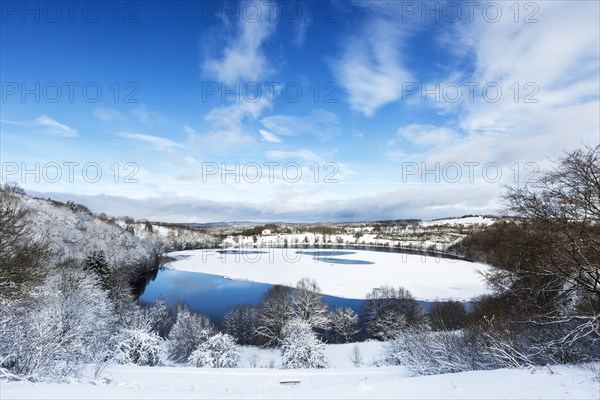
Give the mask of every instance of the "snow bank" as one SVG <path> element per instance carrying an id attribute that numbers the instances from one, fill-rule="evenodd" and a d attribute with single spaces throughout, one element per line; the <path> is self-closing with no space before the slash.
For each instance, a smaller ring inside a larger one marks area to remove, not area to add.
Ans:
<path id="1" fill-rule="evenodd" d="M 190 367 L 156 367 L 118 366 L 106 371 L 111 381 L 107 384 L 76 383 L 72 384 L 54 384 L 19 382 L 0 382 L 0 399 L 75 399 L 92 398 L 97 399 L 134 398 L 138 399 L 259 398 L 270 398 L 391 399 L 443 398 L 450 399 L 538 399 L 542 398 L 581 399 L 598 399 L 600 387 L 591 372 L 579 367 L 559 366 L 533 372 L 529 370 L 508 370 L 478 371 L 419 377 L 410 377 L 407 371 L 401 367 L 312 370 L 236 369 L 201 369 Z M 283 385 L 280 381 L 299 380 L 299 385 Z"/>
<path id="2" fill-rule="evenodd" d="M 346 249 L 335 250 L 327 249 L 304 250 L 288 248 L 271 248 L 223 253 L 213 250 L 199 250 L 174 252 L 168 254 L 178 260 L 167 265 L 174 270 L 211 274 L 233 279 L 291 286 L 304 277 L 311 277 L 318 282 L 324 294 L 345 298 L 362 299 L 374 288 L 386 284 L 405 287 L 419 300 L 451 299 L 458 300 L 468 300 L 488 292 L 480 272 L 487 270 L 486 265 L 481 264 L 430 256 Z"/>
<path id="3" fill-rule="evenodd" d="M 332 368 L 319 370 L 278 370 L 281 360 L 280 351 L 275 349 L 264 349 L 248 346 L 240 348 L 242 368 L 220 369 L 185 367 L 145 367 L 130 365 L 114 365 L 104 371 L 105 382 L 86 383 L 85 377 L 80 383 L 62 384 L 53 383 L 9 382 L 0 380 L 0 399 L 128 399 L 267 398 L 389 399 L 415 398 L 538 399 L 542 398 L 581 399 L 598 399 L 600 388 L 597 372 L 581 367 L 563 366 L 541 367 L 537 369 L 478 371 L 450 374 L 415 377 L 405 367 L 373 367 L 373 362 L 381 353 L 383 342 L 368 341 L 354 344 L 326 345 L 325 352 Z M 358 346 L 364 362 L 360 368 L 355 368 L 349 358 L 354 346 Z M 300 380 L 299 385 L 282 385 L 281 381 Z M 247 368 L 251 359 L 255 360 L 256 368 Z"/>

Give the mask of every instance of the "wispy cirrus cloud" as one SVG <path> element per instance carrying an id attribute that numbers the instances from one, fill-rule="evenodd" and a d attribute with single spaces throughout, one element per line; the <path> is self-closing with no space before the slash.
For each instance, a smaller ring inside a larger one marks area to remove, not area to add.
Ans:
<path id="1" fill-rule="evenodd" d="M 233 31 L 228 37 L 224 46 L 218 55 L 211 55 L 204 60 L 202 67 L 204 74 L 227 84 L 244 81 L 257 81 L 273 71 L 273 67 L 269 63 L 268 59 L 262 47 L 264 43 L 275 31 L 277 24 L 276 18 L 271 18 L 264 11 L 255 21 L 248 18 L 239 18 L 236 24 L 232 25 Z M 229 21 L 224 18 L 224 29 L 229 26 Z M 248 2 L 243 2 L 239 6 L 243 8 L 243 4 Z M 258 5 L 262 7 L 262 2 Z M 266 7 L 261 9 L 266 10 Z"/>
<path id="2" fill-rule="evenodd" d="M 324 139 L 328 139 L 341 133 L 340 121 L 336 114 L 327 110 L 320 109 L 311 111 L 307 116 L 274 115 L 263 118 L 260 121 L 268 130 L 278 135 L 291 137 L 300 136 L 312 136 Z"/>
<path id="3" fill-rule="evenodd" d="M 397 137 L 418 146 L 432 148 L 446 146 L 456 141 L 459 137 L 458 132 L 450 128 L 427 124 L 409 124 L 409 125 L 402 127 L 398 130 Z"/>
<path id="4" fill-rule="evenodd" d="M 139 133 L 122 132 L 118 132 L 117 135 L 130 140 L 141 144 L 153 150 L 162 151 L 172 151 L 183 148 L 184 146 L 170 139 L 162 137 L 151 135 Z"/>
<path id="5" fill-rule="evenodd" d="M 233 85 L 246 82 L 262 85 L 266 77 L 274 73 L 274 68 L 271 64 L 263 45 L 275 31 L 277 26 L 277 19 L 269 17 L 266 13 L 262 13 L 255 21 L 248 18 L 240 18 L 232 22 L 226 14 L 221 15 L 223 24 L 204 39 L 205 58 L 200 66 L 205 77 L 216 80 L 221 85 Z M 203 118 L 211 124 L 209 129 L 195 136 L 199 142 L 205 145 L 223 149 L 228 146 L 247 145 L 256 142 L 255 135 L 247 130 L 247 125 L 253 121 L 257 120 L 264 111 L 272 107 L 272 100 L 265 96 L 255 100 L 249 101 L 243 96 L 237 101 L 224 101 L 221 106 L 212 108 Z M 218 42 L 225 36 L 225 42 L 223 47 L 216 47 L 209 39 Z M 262 136 L 265 141 L 273 140 L 275 136 Z M 239 6 L 243 8 L 246 2 L 242 2 Z M 262 5 L 259 1 L 258 6 L 265 10 Z"/>
<path id="6" fill-rule="evenodd" d="M 417 126 L 400 128 L 405 138 L 415 145 L 424 145 L 420 156 L 431 162 L 454 162 L 459 161 L 496 162 L 505 166 L 530 162 L 535 163 L 541 167 L 547 164 L 547 157 L 554 156 L 562 150 L 573 150 L 583 143 L 594 145 L 598 143 L 600 127 L 600 103 L 598 91 L 600 84 L 600 38 L 598 34 L 598 19 L 600 4 L 596 2 L 544 2 L 538 4 L 537 23 L 517 23 L 511 18 L 503 18 L 495 24 L 482 21 L 458 26 L 444 37 L 445 43 L 453 43 L 452 53 L 455 57 L 456 67 L 447 80 L 457 82 L 473 82 L 479 84 L 474 101 L 469 101 L 466 94 L 454 110 L 456 118 L 452 125 L 428 126 L 425 131 L 418 132 Z M 503 90 L 497 101 L 488 101 L 482 97 L 482 86 L 492 83 Z M 466 60 L 473 65 L 468 71 L 463 68 Z M 436 139 L 445 142 L 443 146 L 436 145 Z M 455 132 L 460 140 L 451 139 Z"/>
<path id="7" fill-rule="evenodd" d="M 20 127 L 25 129 L 30 132 L 61 137 L 74 137 L 78 135 L 78 131 L 71 127 L 52 118 L 45 115 L 42 115 L 34 120 L 24 121 L 20 121 L 0 120 L 1 123 Z"/>
<path id="8" fill-rule="evenodd" d="M 149 110 L 145 105 L 141 105 L 132 110 L 132 112 L 139 120 L 141 122 L 145 124 L 160 122 L 165 122 L 166 118 L 163 114 L 158 111 L 153 110 Z"/>
<path id="9" fill-rule="evenodd" d="M 93 116 L 98 119 L 104 121 L 123 121 L 127 120 L 127 117 L 117 110 L 112 108 L 95 108 L 93 114 Z"/>
<path id="10" fill-rule="evenodd" d="M 269 109 L 272 105 L 265 97 L 255 102 L 239 102 L 211 109 L 203 118 L 212 125 L 209 132 L 200 134 L 198 139 L 206 145 L 219 147 L 228 146 L 237 146 L 250 144 L 256 142 L 255 136 L 249 133 L 246 126 L 247 121 L 253 121 L 259 118 L 264 109 Z"/>
<path id="11" fill-rule="evenodd" d="M 402 94 L 403 82 L 409 82 L 412 78 L 410 71 L 403 65 L 401 50 L 407 35 L 403 26 L 396 21 L 377 18 L 371 18 L 355 34 L 346 39 L 341 60 L 337 59 L 332 63 L 332 68 L 338 82 L 348 92 L 348 99 L 351 109 L 369 117 L 373 116 L 377 110 L 383 106 L 399 99 Z"/>
<path id="12" fill-rule="evenodd" d="M 266 142 L 271 143 L 281 143 L 281 139 L 276 135 L 266 130 L 259 130 L 259 134 L 261 135 L 261 139 Z"/>

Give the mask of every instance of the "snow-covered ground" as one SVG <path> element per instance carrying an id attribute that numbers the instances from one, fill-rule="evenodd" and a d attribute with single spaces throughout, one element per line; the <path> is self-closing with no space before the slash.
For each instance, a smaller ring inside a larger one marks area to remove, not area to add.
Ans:
<path id="1" fill-rule="evenodd" d="M 326 250 L 307 250 L 276 248 L 256 250 L 264 252 L 256 254 L 251 250 L 225 254 L 212 250 L 200 250 L 173 252 L 168 255 L 178 259 L 167 265 L 174 270 L 204 273 L 222 276 L 233 279 L 293 286 L 296 282 L 305 277 L 313 278 L 320 284 L 323 294 L 346 298 L 363 299 L 373 289 L 385 284 L 405 287 L 419 300 L 451 299 L 458 300 L 468 300 L 487 292 L 481 273 L 486 270 L 486 266 L 482 264 L 429 256 L 371 251 L 341 249 L 330 255 Z M 334 263 L 335 260 L 360 261 L 365 264 L 346 264 Z M 326 256 L 321 258 L 308 254 L 313 251 Z"/>
<path id="2" fill-rule="evenodd" d="M 600 398 L 600 384 L 597 373 L 588 368 L 567 366 L 556 366 L 533 369 L 524 369 L 464 372 L 462 373 L 415 377 L 405 367 L 375 367 L 370 365 L 381 349 L 381 343 L 367 342 L 358 344 L 366 366 L 355 368 L 349 359 L 354 344 L 336 345 L 327 345 L 326 352 L 332 368 L 317 370 L 279 370 L 279 351 L 250 348 L 242 348 L 242 368 L 224 369 L 203 369 L 191 367 L 167 367 L 113 366 L 104 371 L 104 381 L 84 379 L 71 384 L 16 382 L 0 381 L 0 399 L 66 399 L 101 398 L 105 399 L 126 398 L 146 399 L 229 398 L 315 398 L 330 399 L 335 398 L 352 399 L 382 398 L 435 399 L 439 398 L 462 399 L 596 399 Z M 258 368 L 248 368 L 247 364 L 254 353 L 258 359 Z M 260 368 L 272 361 L 275 368 Z M 295 385 L 281 383 L 286 381 L 300 381 Z"/>
<path id="3" fill-rule="evenodd" d="M 426 227 L 440 225 L 449 225 L 453 226 L 458 225 L 490 225 L 495 222 L 495 218 L 491 218 L 482 216 L 470 216 L 472 217 L 456 218 L 450 218 L 438 220 L 428 221 L 424 221 L 419 224 L 423 227 Z"/>

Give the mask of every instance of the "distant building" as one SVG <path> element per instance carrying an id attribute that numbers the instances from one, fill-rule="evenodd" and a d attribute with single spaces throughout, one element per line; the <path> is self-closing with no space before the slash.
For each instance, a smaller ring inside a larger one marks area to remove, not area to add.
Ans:
<path id="1" fill-rule="evenodd" d="M 271 231 L 270 229 L 266 229 L 262 231 L 262 235 L 271 235 Z"/>

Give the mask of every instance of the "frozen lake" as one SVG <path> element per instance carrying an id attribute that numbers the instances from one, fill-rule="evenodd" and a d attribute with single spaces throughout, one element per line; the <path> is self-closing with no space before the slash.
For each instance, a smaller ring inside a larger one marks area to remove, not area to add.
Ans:
<path id="1" fill-rule="evenodd" d="M 487 292 L 479 271 L 485 271 L 486 265 L 461 260 L 392 251 L 381 251 L 350 249 L 320 249 L 273 248 L 267 249 L 215 250 L 199 250 L 174 252 L 167 255 L 177 259 L 165 265 L 154 280 L 147 285 L 140 299 L 149 302 L 162 297 L 170 306 L 184 302 L 191 308 L 206 314 L 216 322 L 220 321 L 226 310 L 233 306 L 247 304 L 256 305 L 265 291 L 274 284 L 292 286 L 303 277 L 310 277 L 318 281 L 329 307 L 348 306 L 359 312 L 362 301 L 372 289 L 385 284 L 406 287 L 425 307 L 429 301 L 449 299 L 467 301 Z"/>

